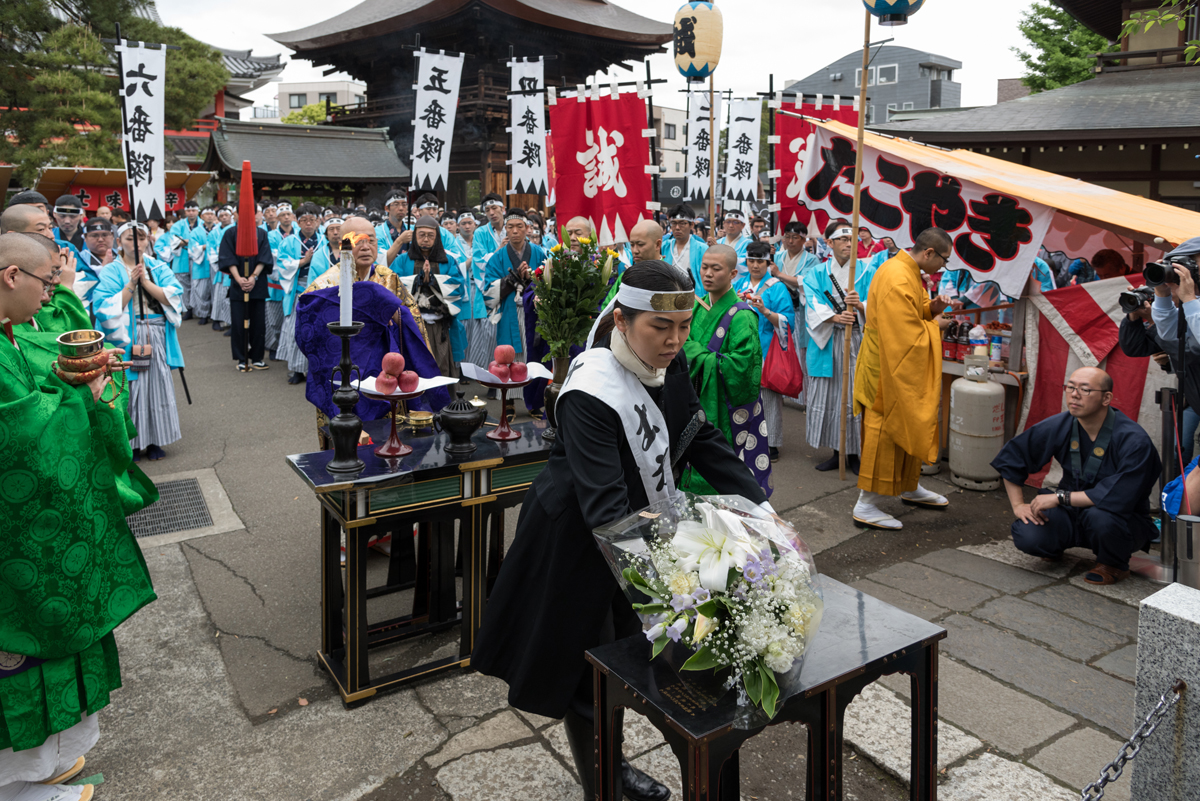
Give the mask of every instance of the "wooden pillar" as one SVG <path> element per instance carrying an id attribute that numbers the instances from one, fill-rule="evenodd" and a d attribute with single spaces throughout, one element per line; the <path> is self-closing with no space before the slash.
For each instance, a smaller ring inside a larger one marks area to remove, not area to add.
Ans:
<path id="1" fill-rule="evenodd" d="M 1156 201 L 1161 201 L 1160 185 L 1161 163 L 1162 149 L 1163 145 L 1159 144 L 1151 144 L 1151 176 L 1149 188 L 1149 198 Z"/>

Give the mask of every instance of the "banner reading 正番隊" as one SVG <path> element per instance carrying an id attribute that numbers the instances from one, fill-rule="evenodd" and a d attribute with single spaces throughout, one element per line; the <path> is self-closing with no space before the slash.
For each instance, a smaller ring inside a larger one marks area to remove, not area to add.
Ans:
<path id="1" fill-rule="evenodd" d="M 721 127 L 720 104 L 721 97 L 717 93 L 714 98 L 707 89 L 701 88 L 704 84 L 692 84 L 689 94 L 689 112 L 686 143 L 687 195 L 688 200 L 708 200 L 711 187 L 712 166 L 715 162 L 713 140 L 714 136 L 719 137 Z"/>
<path id="2" fill-rule="evenodd" d="M 546 136 L 545 126 L 544 63 L 540 57 L 532 60 L 516 60 L 509 62 L 511 73 L 510 116 L 512 189 L 514 193 L 543 195 L 547 194 L 547 172 L 548 160 L 544 151 Z"/>
<path id="3" fill-rule="evenodd" d="M 1053 208 L 993 190 L 885 152 L 867 144 L 864 154 L 860 222 L 877 238 L 890 237 L 902 248 L 911 247 L 915 238 L 928 227 L 940 227 L 949 233 L 955 245 L 946 268 L 950 270 L 967 269 L 976 282 L 995 282 L 1005 295 L 1019 298 L 1030 274 L 1035 258 L 1055 213 Z M 816 124 L 813 145 L 803 167 L 801 199 L 810 210 L 820 210 L 833 217 L 852 217 L 857 142 Z"/>
<path id="4" fill-rule="evenodd" d="M 732 101 L 730 110 L 731 118 L 727 137 L 724 197 L 729 200 L 748 201 L 757 199 L 757 188 L 761 126 L 762 101 L 758 99 Z"/>
<path id="5" fill-rule="evenodd" d="M 461 54 L 453 55 L 422 49 L 417 51 L 418 63 L 412 163 L 412 188 L 444 193 L 447 186 L 452 141 L 464 58 Z"/>
<path id="6" fill-rule="evenodd" d="M 624 93 L 615 99 L 608 95 L 592 98 L 561 97 L 549 106 L 555 165 L 556 216 L 561 222 L 580 215 L 590 220 L 601 246 L 628 240 L 628 232 L 640 221 L 649 217 L 649 208 L 652 198 L 652 181 L 648 172 L 649 150 L 645 135 L 647 114 L 645 101 L 633 93 Z"/>
<path id="7" fill-rule="evenodd" d="M 148 48 L 145 43 L 122 40 L 115 47 L 118 58 L 119 88 L 122 110 L 122 151 L 125 163 L 127 192 L 131 214 L 137 222 L 164 218 L 164 143 L 163 139 L 166 47 L 160 44 Z"/>

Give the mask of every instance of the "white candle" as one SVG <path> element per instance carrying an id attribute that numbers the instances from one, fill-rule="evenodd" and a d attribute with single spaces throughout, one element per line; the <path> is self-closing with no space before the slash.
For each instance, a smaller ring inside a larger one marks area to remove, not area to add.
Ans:
<path id="1" fill-rule="evenodd" d="M 354 279 L 354 260 L 351 251 L 342 250 L 340 258 L 339 307 L 340 313 L 339 324 L 344 327 L 350 326 L 352 322 L 352 287 Z"/>

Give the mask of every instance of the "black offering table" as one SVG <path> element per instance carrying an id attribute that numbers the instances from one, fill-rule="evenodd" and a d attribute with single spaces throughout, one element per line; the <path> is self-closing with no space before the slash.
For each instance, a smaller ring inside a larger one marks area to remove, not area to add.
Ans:
<path id="1" fill-rule="evenodd" d="M 748 728 L 738 728 L 739 711 L 733 690 L 725 694 L 711 674 L 680 677 L 662 658 L 650 661 L 651 645 L 639 635 L 587 651 L 594 669 L 596 732 L 598 755 L 596 784 L 600 801 L 614 801 L 614 783 L 620 776 L 620 762 L 614 759 L 613 739 L 620 726 L 623 707 L 637 710 L 662 732 L 681 764 L 685 801 L 736 801 L 739 797 L 738 748 L 769 725 L 792 721 L 809 727 L 806 789 L 809 800 L 838 801 L 842 798 L 842 749 L 844 709 L 867 684 L 885 675 L 904 672 L 912 676 L 912 718 L 911 799 L 936 800 L 937 704 L 937 643 L 947 635 L 944 629 L 826 577 L 821 578 L 825 605 L 822 625 L 805 655 L 800 677 L 801 687 L 768 724 L 764 717 Z"/>
<path id="2" fill-rule="evenodd" d="M 374 456 L 374 444 L 356 449 L 365 467 L 352 477 L 330 473 L 325 469 L 334 455 L 333 450 L 288 456 L 287 461 L 315 493 L 321 507 L 321 646 L 318 657 L 335 682 L 345 704 L 352 704 L 415 679 L 469 664 L 476 633 L 481 625 L 486 596 L 503 556 L 503 511 L 521 503 L 528 487 L 547 462 L 551 445 L 541 437 L 542 425 L 531 422 L 513 426 L 520 439 L 500 443 L 486 437 L 487 427 L 474 433 L 475 452 L 466 456 L 445 453 L 446 433 L 406 437 L 414 452 L 392 460 Z M 368 666 L 368 649 L 453 627 L 461 622 L 460 654 L 373 679 Z M 383 621 L 367 621 L 367 599 L 414 588 L 413 611 L 408 615 Z M 385 585 L 368 588 L 366 562 L 370 538 L 392 534 L 392 557 Z M 364 428 L 376 443 L 386 441 L 389 420 L 364 422 Z M 456 592 L 455 522 L 459 532 L 463 593 L 461 607 Z M 345 530 L 345 591 L 343 587 L 340 548 Z M 414 550 L 412 531 L 416 524 L 418 533 Z"/>

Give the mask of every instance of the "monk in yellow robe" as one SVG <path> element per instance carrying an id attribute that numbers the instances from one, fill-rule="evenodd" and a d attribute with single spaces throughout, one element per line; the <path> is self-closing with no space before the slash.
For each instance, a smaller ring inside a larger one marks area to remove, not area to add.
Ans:
<path id="1" fill-rule="evenodd" d="M 938 418 L 942 374 L 941 333 L 950 320 L 938 312 L 951 304 L 941 296 L 931 301 L 920 274 L 943 270 L 954 248 L 950 236 L 939 227 L 922 231 L 909 251 L 900 251 L 879 268 L 871 284 L 866 307 L 866 323 L 854 380 L 854 414 L 863 414 L 863 443 L 858 481 L 860 496 L 852 513 L 856 524 L 867 528 L 901 530 L 902 523 L 875 505 L 884 496 L 899 496 L 905 504 L 939 508 L 949 506 L 946 498 L 919 485 L 921 465 L 939 460 Z"/>

